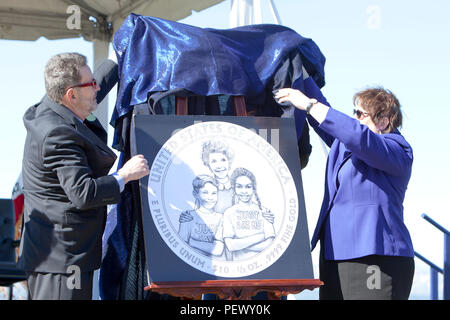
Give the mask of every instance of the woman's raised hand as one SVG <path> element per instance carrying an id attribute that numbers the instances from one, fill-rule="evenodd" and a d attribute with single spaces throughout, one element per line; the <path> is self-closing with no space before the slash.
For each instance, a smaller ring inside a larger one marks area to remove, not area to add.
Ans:
<path id="1" fill-rule="evenodd" d="M 310 100 L 310 98 L 309 98 L 300 91 L 295 89 L 288 88 L 285 88 L 277 90 L 274 96 L 278 103 L 289 102 L 295 106 L 297 108 L 301 110 L 305 110 Z"/>

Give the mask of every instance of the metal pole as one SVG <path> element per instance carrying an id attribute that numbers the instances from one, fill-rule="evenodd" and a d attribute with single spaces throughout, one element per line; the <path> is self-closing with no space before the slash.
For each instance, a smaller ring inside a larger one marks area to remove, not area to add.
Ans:
<path id="1" fill-rule="evenodd" d="M 93 40 L 93 48 L 94 64 L 93 70 L 95 70 L 104 60 L 108 58 L 109 46 L 109 42 L 105 41 L 97 40 Z M 109 123 L 108 118 L 109 107 L 108 106 L 108 96 L 106 96 L 102 102 L 98 105 L 97 109 L 93 113 L 98 119 L 102 125 L 104 129 L 108 132 Z"/>
<path id="2" fill-rule="evenodd" d="M 443 232 L 444 236 L 444 266 L 443 270 L 444 280 L 444 295 L 443 293 L 444 300 L 450 300 L 450 232 L 445 228 L 432 219 L 424 213 L 422 217 L 438 229 Z"/>
<path id="3" fill-rule="evenodd" d="M 8 299 L 11 300 L 13 300 L 13 288 L 14 284 L 12 284 L 10 285 L 9 286 Z"/>
<path id="4" fill-rule="evenodd" d="M 233 28 L 241 26 L 250 25 L 254 24 L 255 15 L 254 14 L 254 4 L 253 0 L 231 0 L 230 21 L 230 28 Z M 257 5 L 260 5 L 259 1 Z M 259 16 L 258 19 L 261 18 L 261 16 Z"/>
<path id="5" fill-rule="evenodd" d="M 444 285 L 443 283 L 444 291 L 444 295 L 443 293 L 444 300 L 450 300 L 450 237 L 447 232 L 444 235 Z"/>
<path id="6" fill-rule="evenodd" d="M 262 14 L 261 4 L 261 0 L 253 0 L 253 23 L 256 24 L 261 24 L 263 23 Z"/>
<path id="7" fill-rule="evenodd" d="M 430 267 L 430 300 L 438 300 L 438 275 L 437 271 Z"/>
<path id="8" fill-rule="evenodd" d="M 273 0 L 269 0 L 269 5 L 273 16 L 275 20 L 278 25 L 282 25 L 281 19 L 275 6 Z"/>
<path id="9" fill-rule="evenodd" d="M 437 222 L 432 219 L 427 215 L 424 212 L 421 216 L 431 224 L 435 227 L 442 232 L 447 235 L 450 235 L 450 232 L 442 226 L 437 223 Z"/>
<path id="10" fill-rule="evenodd" d="M 109 46 L 109 41 L 94 40 L 93 42 L 94 70 L 106 59 L 108 58 Z M 106 132 L 108 132 L 109 124 L 108 115 L 109 117 L 109 111 L 108 94 L 99 105 L 93 113 L 98 119 Z M 94 270 L 93 282 L 92 293 L 92 300 L 100 300 L 99 289 L 99 269 Z"/>

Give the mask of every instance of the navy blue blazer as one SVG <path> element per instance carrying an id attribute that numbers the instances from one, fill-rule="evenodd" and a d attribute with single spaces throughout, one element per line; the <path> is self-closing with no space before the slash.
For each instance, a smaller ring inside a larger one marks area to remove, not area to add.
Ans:
<path id="1" fill-rule="evenodd" d="M 330 108 L 325 119 L 320 125 L 309 116 L 310 124 L 327 144 L 331 147 L 328 158 L 326 170 L 325 192 L 318 222 L 313 235 L 311 244 L 313 250 L 320 238 L 324 247 L 325 258 L 329 260 L 340 260 L 356 258 L 374 254 L 381 255 L 414 257 L 414 251 L 410 236 L 403 219 L 403 202 L 408 183 L 410 179 L 413 160 L 413 152 L 411 147 L 399 131 L 386 134 L 376 134 L 357 120 L 338 111 Z"/>

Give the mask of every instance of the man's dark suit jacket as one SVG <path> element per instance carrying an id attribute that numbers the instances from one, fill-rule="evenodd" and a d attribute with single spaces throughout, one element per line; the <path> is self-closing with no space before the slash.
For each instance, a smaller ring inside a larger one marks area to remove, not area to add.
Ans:
<path id="1" fill-rule="evenodd" d="M 67 273 L 70 265 L 78 266 L 82 272 L 99 268 L 101 261 L 101 240 L 106 219 L 106 205 L 120 201 L 120 189 L 116 179 L 108 174 L 116 159 L 114 152 L 106 145 L 105 132 L 98 123 L 88 124 L 93 131 L 80 121 L 69 109 L 45 96 L 41 102 L 29 108 L 24 115 L 24 122 L 27 132 L 23 160 L 23 178 L 25 202 L 24 219 L 24 228 L 20 251 L 20 263 L 26 271 L 48 273 Z M 94 75 L 101 87 L 96 100 L 101 101 L 117 81 L 117 66 L 114 62 L 106 60 L 96 71 Z"/>

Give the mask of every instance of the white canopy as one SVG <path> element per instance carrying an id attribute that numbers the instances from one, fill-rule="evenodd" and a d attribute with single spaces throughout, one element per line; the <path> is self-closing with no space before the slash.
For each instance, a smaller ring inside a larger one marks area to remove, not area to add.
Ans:
<path id="1" fill-rule="evenodd" d="M 50 40 L 82 37 L 88 41 L 92 41 L 94 50 L 94 69 L 102 61 L 108 57 L 109 44 L 115 31 L 121 26 L 125 18 L 132 12 L 137 14 L 157 17 L 175 21 L 182 19 L 192 14 L 192 11 L 200 11 L 225 0 L 1 0 L 0 5 L 0 39 L 19 40 L 36 40 L 42 36 Z M 95 113 L 105 128 L 108 129 L 108 108 L 107 99 L 104 100 Z"/>
<path id="2" fill-rule="evenodd" d="M 113 34 L 121 25 L 130 12 L 176 21 L 191 15 L 192 11 L 200 11 L 224 0 L 1 0 L 0 5 L 0 39 L 35 40 L 42 36 L 52 39 L 72 38 L 82 36 L 89 41 L 97 40 L 110 41 Z M 70 24 L 77 14 L 76 9 L 79 9 L 81 14 L 81 23 L 77 29 Z"/>

